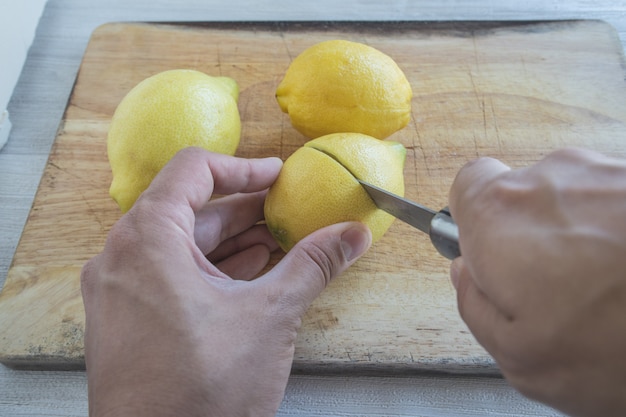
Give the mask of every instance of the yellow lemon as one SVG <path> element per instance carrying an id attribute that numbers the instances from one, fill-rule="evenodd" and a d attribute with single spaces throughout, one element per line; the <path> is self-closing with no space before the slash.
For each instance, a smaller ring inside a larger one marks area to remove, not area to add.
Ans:
<path id="1" fill-rule="evenodd" d="M 124 213 L 129 210 L 139 196 L 165 164 L 181 149 L 191 146 L 199 146 L 214 152 L 234 155 L 240 141 L 241 125 L 237 104 L 238 86 L 233 79 L 226 77 L 213 77 L 195 70 L 178 69 L 161 72 L 140 82 L 120 102 L 112 118 L 107 139 L 107 152 L 113 175 L 113 179 L 109 192 Z"/>
<path id="2" fill-rule="evenodd" d="M 264 206 L 266 225 L 283 250 L 288 251 L 300 240 L 312 232 L 326 226 L 345 221 L 359 221 L 365 223 L 372 232 L 373 241 L 379 240 L 392 224 L 394 218 L 377 207 L 356 179 L 364 180 L 399 195 L 404 195 L 404 180 L 403 173 L 406 151 L 403 145 L 397 142 L 380 140 L 360 133 L 338 133 L 323 136 L 308 142 L 287 158 L 275 183 L 270 187 Z"/>
<path id="3" fill-rule="evenodd" d="M 289 115 L 292 125 L 305 136 L 313 138 L 336 132 L 358 132 L 382 139 L 405 127 L 410 120 L 412 91 L 409 81 L 393 59 L 375 48 L 359 43 L 342 40 L 333 40 L 319 43 L 305 50 L 292 61 L 276 91 L 276 97 L 281 110 Z"/>

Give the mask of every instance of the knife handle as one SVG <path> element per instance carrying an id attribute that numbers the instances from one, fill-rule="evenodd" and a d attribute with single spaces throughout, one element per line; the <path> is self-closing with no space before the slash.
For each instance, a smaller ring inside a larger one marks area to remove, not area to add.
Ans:
<path id="1" fill-rule="evenodd" d="M 440 254 L 451 260 L 455 259 L 461 255 L 458 240 L 458 225 L 454 222 L 447 206 L 445 208 L 439 211 L 432 219 L 429 233 L 431 241 Z"/>

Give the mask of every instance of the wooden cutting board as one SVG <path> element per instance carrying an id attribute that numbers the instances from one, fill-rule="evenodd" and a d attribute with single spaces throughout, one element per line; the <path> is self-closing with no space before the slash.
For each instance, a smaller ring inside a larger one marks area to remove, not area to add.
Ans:
<path id="1" fill-rule="evenodd" d="M 495 156 L 515 167 L 524 166 L 563 146 L 584 146 L 626 158 L 626 106 L 625 61 L 618 37 L 611 27 L 600 21 L 565 21 L 561 22 L 323 23 L 233 23 L 187 24 L 114 23 L 101 26 L 93 33 L 26 225 L 0 297 L 0 362 L 13 367 L 82 369 L 84 317 L 78 275 L 84 262 L 102 249 L 107 232 L 121 214 L 107 193 L 111 178 L 105 144 L 110 119 L 121 98 L 139 81 L 160 71 L 176 68 L 191 68 L 236 79 L 241 89 L 239 104 L 243 126 L 239 157 L 281 156 L 284 160 L 307 140 L 292 128 L 274 100 L 274 91 L 292 58 L 319 41 L 341 38 L 370 44 L 394 58 L 408 76 L 414 91 L 412 119 L 408 127 L 391 136 L 409 149 L 405 173 L 407 197 L 437 209 L 446 205 L 448 190 L 459 167 L 478 156 Z M 449 262 L 436 253 L 426 236 L 397 220 L 386 236 L 371 249 L 366 256 L 329 286 L 307 313 L 297 342 L 294 369 L 300 371 L 411 372 L 415 371 L 496 372 L 493 361 L 474 340 L 458 316 L 454 291 L 448 279 Z"/>

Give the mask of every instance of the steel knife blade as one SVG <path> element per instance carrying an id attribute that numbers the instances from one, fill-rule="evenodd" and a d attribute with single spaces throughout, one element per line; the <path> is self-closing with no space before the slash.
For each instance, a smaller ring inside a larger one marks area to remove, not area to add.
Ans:
<path id="1" fill-rule="evenodd" d="M 451 216 L 449 210 L 445 208 L 439 211 L 436 211 L 364 181 L 357 179 L 375 203 L 377 207 L 429 235 L 432 243 L 438 251 L 442 255 L 449 259 L 454 259 L 460 255 L 460 251 L 458 243 L 458 228 Z"/>

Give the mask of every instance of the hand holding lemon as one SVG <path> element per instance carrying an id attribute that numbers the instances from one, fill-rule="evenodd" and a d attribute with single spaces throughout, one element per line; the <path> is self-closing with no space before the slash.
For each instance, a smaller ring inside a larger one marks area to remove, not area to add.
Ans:
<path id="1" fill-rule="evenodd" d="M 387 108 L 382 95 L 361 102 L 368 107 L 367 112 L 350 111 L 350 99 L 335 109 L 349 124 L 331 124 L 332 118 L 315 119 L 309 126 L 328 127 L 330 133 L 310 141 L 288 158 L 281 169 L 277 159 L 251 160 L 222 156 L 214 152 L 234 154 L 239 143 L 240 123 L 237 107 L 237 86 L 233 80 L 186 70 L 170 70 L 146 79 L 129 92 L 115 111 L 108 136 L 108 154 L 113 174 L 110 193 L 124 211 L 134 208 L 115 225 L 103 252 L 84 267 L 80 282 L 87 316 L 85 345 L 91 409 L 104 414 L 109 410 L 140 409 L 172 415 L 181 409 L 180 399 L 193 398 L 182 406 L 200 415 L 212 410 L 228 410 L 239 415 L 260 414 L 274 415 L 279 406 L 292 365 L 295 337 L 306 309 L 332 279 L 354 263 L 390 226 L 394 218 L 376 207 L 356 178 L 365 180 L 399 194 L 404 194 L 403 170 L 406 149 L 398 142 L 379 140 L 406 124 L 406 114 L 399 116 Z M 276 240 L 287 251 L 293 249 L 270 272 L 257 276 L 269 259 L 269 252 L 276 247 Z M 350 86 L 367 92 L 372 79 L 356 72 L 345 79 Z M 162 367 L 173 357 L 183 358 L 176 373 Z M 307 111 L 323 109 L 326 105 L 311 101 Z M 162 397 L 172 387 L 181 394 Z M 214 191 L 225 196 L 208 202 Z M 258 224 L 264 214 L 268 228 Z M 376 128 L 363 134 L 358 127 Z M 146 189 L 144 196 L 135 205 L 135 200 Z M 406 113 L 406 101 L 398 106 Z M 246 349 L 227 349 L 243 345 Z"/>

